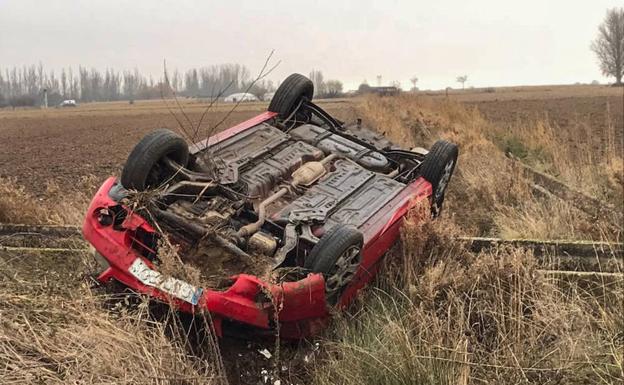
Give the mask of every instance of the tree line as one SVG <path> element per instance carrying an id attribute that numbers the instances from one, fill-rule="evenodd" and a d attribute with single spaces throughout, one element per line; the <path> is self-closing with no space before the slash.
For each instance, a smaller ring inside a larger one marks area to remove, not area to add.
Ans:
<path id="1" fill-rule="evenodd" d="M 190 97 L 218 97 L 240 92 L 249 92 L 260 98 L 265 94 L 276 90 L 272 80 L 255 81 L 248 68 L 239 64 L 222 64 L 190 69 L 182 73 L 176 69 L 169 75 L 166 70 L 157 80 L 150 75 L 143 75 L 138 69 L 119 71 L 112 69 L 100 70 L 79 66 L 77 70 L 71 67 L 64 68 L 58 73 L 53 70 L 48 70 L 40 63 L 35 65 L 7 68 L 0 68 L 0 107 L 13 106 L 33 106 L 42 104 L 44 91 L 47 95 L 49 105 L 55 105 L 66 99 L 74 99 L 82 102 L 151 99 L 170 96 L 174 92 L 179 95 Z M 621 85 L 624 74 L 624 8 L 617 8 L 608 9 L 604 22 L 599 26 L 599 34 L 590 47 L 597 55 L 603 75 L 615 77 L 616 85 Z M 343 84 L 337 80 L 325 80 L 321 71 L 315 70 L 308 74 L 315 87 L 315 97 L 335 97 L 343 95 Z M 467 79 L 465 75 L 456 78 L 463 86 Z M 415 92 L 418 78 L 414 77 L 411 81 Z M 360 87 L 360 91 L 368 86 L 365 80 Z M 377 78 L 377 83 L 381 86 L 381 74 Z M 393 86 L 399 88 L 400 84 L 393 82 Z"/>
<path id="2" fill-rule="evenodd" d="M 66 99 L 72 99 L 83 102 L 152 99 L 171 96 L 174 92 L 178 95 L 190 97 L 219 97 L 238 92 L 249 92 L 259 97 L 275 89 L 273 82 L 265 79 L 255 82 L 248 68 L 239 64 L 224 64 L 190 69 L 182 73 L 176 69 L 169 73 L 165 72 L 157 79 L 150 75 L 142 74 L 138 69 L 119 71 L 112 69 L 101 70 L 79 66 L 77 70 L 71 67 L 61 69 L 60 72 L 48 70 L 41 64 L 0 69 L 0 107 L 34 106 L 42 103 L 45 89 L 49 105 L 55 105 Z"/>

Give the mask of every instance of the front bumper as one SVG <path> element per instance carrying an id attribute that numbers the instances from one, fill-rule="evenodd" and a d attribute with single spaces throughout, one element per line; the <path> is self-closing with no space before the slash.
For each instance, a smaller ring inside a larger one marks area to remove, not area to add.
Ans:
<path id="1" fill-rule="evenodd" d="M 154 262 L 148 258 L 150 247 L 137 240 L 137 233 L 152 234 L 156 231 L 145 219 L 125 208 L 127 214 L 121 223 L 103 225 L 96 219 L 99 210 L 112 208 L 120 205 L 109 196 L 109 192 L 116 183 L 116 178 L 112 177 L 105 181 L 94 197 L 88 209 L 83 228 L 84 237 L 107 262 L 108 266 L 98 277 L 99 282 L 107 282 L 113 279 L 138 292 L 170 304 L 181 311 L 192 313 L 204 311 L 210 312 L 218 335 L 222 334 L 222 321 L 227 320 L 247 325 L 260 330 L 271 331 L 276 327 L 275 322 L 279 323 L 280 336 L 287 338 L 302 338 L 315 334 L 325 325 L 328 314 L 325 299 L 324 279 L 321 274 L 310 274 L 305 278 L 296 282 L 268 283 L 252 275 L 242 274 L 231 277 L 232 284 L 226 289 L 217 291 L 209 288 L 197 288 L 185 282 L 160 274 Z"/>

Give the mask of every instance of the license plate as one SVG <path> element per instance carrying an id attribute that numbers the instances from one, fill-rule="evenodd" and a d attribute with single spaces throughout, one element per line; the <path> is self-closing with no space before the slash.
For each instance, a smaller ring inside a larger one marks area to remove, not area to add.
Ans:
<path id="1" fill-rule="evenodd" d="M 197 306 L 198 302 L 203 290 L 181 280 L 171 277 L 167 277 L 156 271 L 149 268 L 142 259 L 138 258 L 132 263 L 128 271 L 141 282 L 146 285 L 156 288 L 177 298 Z"/>

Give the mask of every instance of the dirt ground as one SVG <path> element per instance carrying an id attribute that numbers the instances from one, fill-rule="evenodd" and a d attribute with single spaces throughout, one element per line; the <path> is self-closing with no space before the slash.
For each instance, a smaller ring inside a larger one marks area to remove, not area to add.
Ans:
<path id="1" fill-rule="evenodd" d="M 187 116 L 196 125 L 208 104 L 182 101 L 186 116 L 170 101 L 169 106 L 175 117 L 162 101 L 139 101 L 131 105 L 127 103 L 103 103 L 85 104 L 75 108 L 39 110 L 0 110 L 0 178 L 14 178 L 32 194 L 40 197 L 44 195 L 47 183 L 54 182 L 64 191 L 70 191 L 80 177 L 93 175 L 103 181 L 107 176 L 119 174 L 128 154 L 136 143 L 147 133 L 156 128 L 168 128 L 179 131 L 179 119 L 190 132 Z M 230 114 L 231 105 L 219 105 L 207 114 L 197 137 L 197 141 L 205 138 L 210 130 L 223 120 L 215 131 L 222 130 L 252 117 L 266 110 L 266 103 L 245 103 Z M 346 103 L 332 102 L 320 104 L 330 111 L 339 114 L 347 108 Z"/>
<path id="2" fill-rule="evenodd" d="M 557 129 L 575 132 L 590 141 L 593 148 L 597 151 L 602 151 L 607 145 L 607 137 L 605 133 L 609 132 L 609 124 L 616 130 L 611 129 L 616 135 L 614 141 L 620 154 L 623 150 L 624 122 L 624 103 L 622 95 L 612 95 L 608 96 L 582 96 L 548 99 L 529 99 L 511 100 L 477 101 L 468 103 L 477 107 L 486 118 L 494 123 L 503 127 L 508 127 L 530 121 L 546 120 Z"/>
<path id="3" fill-rule="evenodd" d="M 35 196 L 43 196 L 48 182 L 55 182 L 64 191 L 70 191 L 80 177 L 92 175 L 99 180 L 118 173 L 131 149 L 141 137 L 154 128 L 164 127 L 178 130 L 178 119 L 188 128 L 187 118 L 196 123 L 207 106 L 203 102 L 181 100 L 187 117 L 183 116 L 172 101 L 138 101 L 132 105 L 122 102 L 83 104 L 76 108 L 39 110 L 0 110 L 0 177 L 11 177 Z M 480 89 L 452 92 L 449 97 L 475 106 L 490 120 L 499 125 L 506 126 L 521 124 L 529 120 L 547 118 L 562 130 L 576 131 L 594 140 L 593 146 L 598 150 L 604 147 L 604 133 L 608 124 L 616 128 L 615 144 L 622 150 L 624 127 L 624 89 L 601 86 L 541 86 L 534 87 L 497 88 L 488 92 Z M 208 112 L 198 136 L 201 140 L 213 126 L 225 118 L 218 130 L 224 129 L 266 110 L 266 103 L 247 103 L 240 106 L 230 114 L 231 105 L 220 105 Z M 354 118 L 348 99 L 329 102 L 321 102 L 322 106 L 342 118 Z M 446 97 L 439 93 L 426 93 L 427 97 Z M 594 130 L 596 135 L 587 134 L 587 130 Z"/>

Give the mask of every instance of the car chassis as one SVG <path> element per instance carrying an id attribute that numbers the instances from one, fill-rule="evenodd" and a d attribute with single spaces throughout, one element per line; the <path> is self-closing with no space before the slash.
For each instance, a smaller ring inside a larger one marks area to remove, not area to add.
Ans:
<path id="1" fill-rule="evenodd" d="M 104 268 L 97 278 L 100 282 L 118 281 L 132 290 L 171 304 L 186 313 L 209 312 L 217 335 L 222 335 L 225 329 L 245 329 L 260 333 L 273 333 L 279 328 L 280 337 L 297 339 L 316 334 L 326 326 L 331 306 L 344 307 L 376 275 L 383 257 L 397 240 L 402 220 L 411 208 L 423 202 L 438 216 L 445 190 L 457 162 L 457 146 L 445 141 L 437 141 L 429 150 L 404 150 L 361 124 L 345 125 L 312 102 L 313 86 L 307 78 L 294 73 L 280 85 L 266 112 L 190 146 L 173 131 L 161 129 L 148 134 L 131 152 L 120 179 L 112 177 L 104 182 L 89 205 L 82 232 Z M 201 241 L 208 240 L 226 253 L 248 260 L 251 254 L 264 256 L 273 269 L 292 269 L 289 278 L 276 282 L 241 272 L 231 277 L 220 287 L 201 288 L 159 272 L 159 246 L 164 238 L 179 246 L 182 254 Z M 137 192 L 150 191 L 148 202 L 137 210 L 128 198 Z"/>

